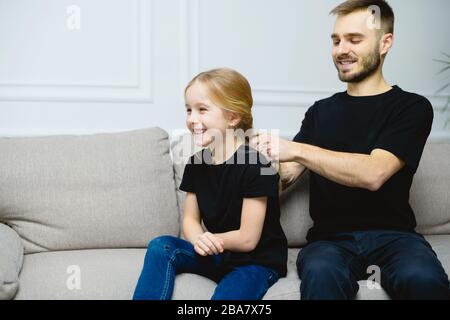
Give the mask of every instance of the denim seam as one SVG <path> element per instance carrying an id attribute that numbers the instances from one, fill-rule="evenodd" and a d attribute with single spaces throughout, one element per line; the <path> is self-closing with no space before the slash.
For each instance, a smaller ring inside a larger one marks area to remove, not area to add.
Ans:
<path id="1" fill-rule="evenodd" d="M 182 249 L 175 249 L 172 254 L 169 260 L 168 266 L 166 272 L 165 282 L 163 290 L 161 295 L 161 299 L 159 300 L 165 300 L 167 293 L 169 285 L 169 273 L 173 267 L 173 263 L 176 258 L 176 255 L 179 253 L 183 253 L 189 256 L 193 257 L 195 256 L 192 252 Z"/>

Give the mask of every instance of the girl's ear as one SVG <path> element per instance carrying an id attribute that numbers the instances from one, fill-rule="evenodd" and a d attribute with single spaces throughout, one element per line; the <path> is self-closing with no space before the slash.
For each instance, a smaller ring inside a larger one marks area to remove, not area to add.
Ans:
<path id="1" fill-rule="evenodd" d="M 228 122 L 230 127 L 237 127 L 241 120 L 240 116 L 236 115 L 238 114 L 230 113 L 229 116 Z"/>

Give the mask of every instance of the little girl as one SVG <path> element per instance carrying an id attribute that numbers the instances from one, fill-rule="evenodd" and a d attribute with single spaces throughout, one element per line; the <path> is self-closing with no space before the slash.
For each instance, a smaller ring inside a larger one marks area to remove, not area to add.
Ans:
<path id="1" fill-rule="evenodd" d="M 187 118 L 186 123 L 194 138 L 195 144 L 205 148 L 191 157 L 185 169 L 180 189 L 186 192 L 182 228 L 185 240 L 170 236 L 159 237 L 150 241 L 133 299 L 171 299 L 174 287 L 175 275 L 181 273 L 194 273 L 210 278 L 218 283 L 212 298 L 216 300 L 259 300 L 278 279 L 286 275 L 287 251 L 287 241 L 281 226 L 278 193 L 278 175 L 274 169 L 267 175 L 270 164 L 263 156 L 247 145 L 243 136 L 235 133 L 251 130 L 253 121 L 251 111 L 253 100 L 249 83 L 240 73 L 229 69 L 217 69 L 198 74 L 185 88 L 185 97 Z M 203 221 L 206 231 L 202 226 Z"/>

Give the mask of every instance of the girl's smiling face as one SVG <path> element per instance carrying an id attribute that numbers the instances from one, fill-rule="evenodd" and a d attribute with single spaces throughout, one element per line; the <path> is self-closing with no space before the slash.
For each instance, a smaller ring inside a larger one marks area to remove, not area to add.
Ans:
<path id="1" fill-rule="evenodd" d="M 211 144 L 215 140 L 214 137 L 218 135 L 225 136 L 226 130 L 232 125 L 234 125 L 234 121 L 229 117 L 227 112 L 212 102 L 208 95 L 208 89 L 205 85 L 198 81 L 195 81 L 186 91 L 185 97 L 187 118 L 186 116 L 186 125 L 193 135 L 194 141 L 198 146 L 205 147 Z"/>

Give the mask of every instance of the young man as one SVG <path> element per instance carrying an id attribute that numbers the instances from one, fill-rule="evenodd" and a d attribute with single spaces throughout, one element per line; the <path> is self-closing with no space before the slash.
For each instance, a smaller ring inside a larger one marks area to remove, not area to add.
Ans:
<path id="1" fill-rule="evenodd" d="M 258 150 L 280 160 L 281 164 L 280 171 L 284 185 L 288 185 L 296 180 L 306 168 L 310 170 L 310 213 L 314 223 L 307 236 L 308 244 L 298 255 L 297 267 L 301 282 L 301 299 L 354 299 L 359 287 L 356 281 L 367 278 L 367 266 L 375 265 L 380 268 L 381 285 L 393 299 L 450 299 L 450 293 L 448 277 L 434 252 L 425 239 L 414 231 L 416 222 L 413 211 L 409 204 L 409 190 L 431 128 L 433 119 L 433 109 L 428 100 L 418 95 L 406 92 L 397 86 L 390 86 L 383 77 L 382 68 L 386 56 L 393 44 L 394 14 L 388 3 L 382 0 L 348 0 L 330 12 L 337 16 L 332 37 L 333 48 L 332 55 L 340 80 L 347 83 L 347 91 L 317 102 L 307 111 L 301 129 L 292 142 L 280 139 L 275 147 L 275 141 L 267 136 L 260 136 L 256 144 Z"/>

